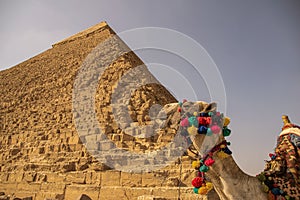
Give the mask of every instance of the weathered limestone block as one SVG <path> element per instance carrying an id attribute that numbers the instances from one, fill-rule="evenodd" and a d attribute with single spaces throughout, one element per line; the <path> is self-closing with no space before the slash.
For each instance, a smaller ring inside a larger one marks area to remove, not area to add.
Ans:
<path id="1" fill-rule="evenodd" d="M 91 171 L 92 172 L 87 172 L 86 177 L 86 184 L 100 185 L 101 181 L 101 172 L 97 172 Z"/>
<path id="2" fill-rule="evenodd" d="M 142 176 L 142 186 L 145 187 L 150 187 L 161 186 L 163 183 L 165 179 L 164 177 L 159 175 L 160 174 L 152 173 L 143 173 Z"/>
<path id="3" fill-rule="evenodd" d="M 83 194 L 87 195 L 87 196 L 93 200 L 95 199 L 96 200 L 98 199 L 100 191 L 100 187 L 95 186 L 81 185 L 70 185 L 66 187 L 65 195 L 65 199 L 76 200 Z M 110 193 L 110 196 L 114 196 L 115 195 L 114 193 Z"/>
<path id="4" fill-rule="evenodd" d="M 104 171 L 103 173 L 102 171 L 101 178 L 101 186 L 120 186 L 121 172 L 119 171 Z"/>
<path id="5" fill-rule="evenodd" d="M 18 183 L 22 181 L 23 176 L 23 172 L 11 172 L 13 173 L 9 173 L 8 176 L 8 182 L 11 183 Z"/>
<path id="6" fill-rule="evenodd" d="M 123 186 L 136 187 L 140 187 L 142 184 L 142 175 L 140 174 L 135 174 L 131 173 L 121 172 L 121 185 Z"/>
<path id="7" fill-rule="evenodd" d="M 21 191 L 25 191 L 36 192 L 40 191 L 41 187 L 41 184 L 39 183 L 18 183 L 17 186 L 17 190 Z"/>
<path id="8" fill-rule="evenodd" d="M 67 174 L 66 175 L 66 182 L 74 183 L 83 184 L 84 184 L 86 179 L 86 173 L 84 172 L 80 172 L 81 171 L 77 172 L 71 172 Z"/>

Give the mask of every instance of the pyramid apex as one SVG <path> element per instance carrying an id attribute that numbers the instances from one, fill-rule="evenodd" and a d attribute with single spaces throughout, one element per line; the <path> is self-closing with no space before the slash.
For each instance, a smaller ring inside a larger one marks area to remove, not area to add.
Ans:
<path id="1" fill-rule="evenodd" d="M 85 37 L 87 37 L 95 33 L 101 32 L 104 28 L 109 28 L 112 32 L 112 29 L 111 29 L 106 21 L 103 21 L 99 23 L 86 29 L 75 34 L 54 44 L 51 46 L 53 47 L 67 43 Z"/>

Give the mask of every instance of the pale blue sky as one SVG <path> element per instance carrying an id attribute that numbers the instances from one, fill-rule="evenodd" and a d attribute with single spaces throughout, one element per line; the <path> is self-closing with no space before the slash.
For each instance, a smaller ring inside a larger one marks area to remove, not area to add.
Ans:
<path id="1" fill-rule="evenodd" d="M 282 124 L 281 119 L 281 114 L 288 114 L 294 122 L 300 124 L 300 111 L 299 107 L 300 97 L 299 89 L 300 81 L 300 1 L 294 0 L 254 0 L 250 1 L 232 0 L 180 1 L 176 0 L 152 1 L 141 0 L 75 1 L 60 1 L 56 0 L 42 1 L 24 1 L 0 0 L 0 70 L 4 69 L 15 65 L 49 48 L 54 43 L 104 20 L 118 33 L 129 29 L 148 26 L 164 27 L 179 31 L 193 38 L 205 48 L 218 66 L 224 82 L 227 96 L 227 113 L 232 119 L 231 128 L 233 132 L 229 138 L 234 156 L 241 168 L 251 174 L 255 174 L 262 170 L 268 154 L 274 147 Z M 145 62 L 155 62 L 169 65 L 180 71 L 189 64 L 165 52 L 147 50 L 138 53 Z M 180 100 L 185 97 L 194 100 L 190 91 L 182 91 L 178 85 L 173 80 L 177 77 L 169 77 L 166 69 L 160 69 L 153 67 L 153 72 Z M 197 90 L 197 96 L 202 100 L 210 100 L 203 80 L 198 80 L 191 80 L 193 88 Z"/>

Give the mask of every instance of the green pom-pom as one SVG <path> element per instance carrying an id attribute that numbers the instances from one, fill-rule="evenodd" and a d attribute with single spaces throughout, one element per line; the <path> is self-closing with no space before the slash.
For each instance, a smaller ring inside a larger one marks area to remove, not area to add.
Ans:
<path id="1" fill-rule="evenodd" d="M 213 133 L 210 127 L 209 129 L 208 127 L 206 135 L 209 136 L 211 136 Z"/>
<path id="2" fill-rule="evenodd" d="M 192 116 L 188 118 L 189 124 L 190 126 L 194 125 L 192 126 L 198 127 L 199 124 L 197 118 L 194 116 Z"/>
<path id="3" fill-rule="evenodd" d="M 178 102 L 178 104 L 181 108 L 182 105 L 182 102 Z"/>
<path id="4" fill-rule="evenodd" d="M 208 115 L 211 116 L 213 115 L 213 112 L 209 112 Z"/>
<path id="5" fill-rule="evenodd" d="M 263 172 L 258 175 L 257 176 L 258 180 L 262 182 L 266 181 L 266 178 Z"/>
<path id="6" fill-rule="evenodd" d="M 193 189 L 194 193 L 198 194 L 198 192 L 199 188 L 195 188 Z"/>
<path id="7" fill-rule="evenodd" d="M 230 135 L 231 134 L 231 130 L 226 127 L 224 127 L 223 130 L 223 136 L 226 137 Z"/>
<path id="8" fill-rule="evenodd" d="M 200 168 L 200 172 L 207 172 L 209 169 L 209 167 L 205 165 L 202 165 Z"/>

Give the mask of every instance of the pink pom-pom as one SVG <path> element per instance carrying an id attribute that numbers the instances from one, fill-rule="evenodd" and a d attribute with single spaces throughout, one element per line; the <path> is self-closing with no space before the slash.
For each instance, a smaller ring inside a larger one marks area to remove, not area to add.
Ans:
<path id="1" fill-rule="evenodd" d="M 189 125 L 189 123 L 188 118 L 185 118 L 181 120 L 180 125 L 183 127 L 188 127 Z"/>
<path id="2" fill-rule="evenodd" d="M 214 134 L 218 134 L 220 131 L 221 130 L 219 126 L 217 125 L 213 125 L 211 128 L 211 129 Z"/>

